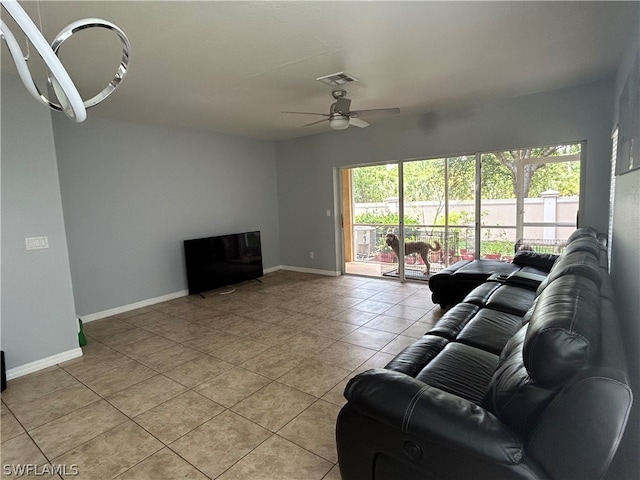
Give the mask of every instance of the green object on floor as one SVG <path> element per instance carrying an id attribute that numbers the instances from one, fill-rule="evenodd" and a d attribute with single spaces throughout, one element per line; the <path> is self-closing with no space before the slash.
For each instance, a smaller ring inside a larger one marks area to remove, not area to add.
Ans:
<path id="1" fill-rule="evenodd" d="M 81 347 L 87 345 L 87 340 L 85 335 L 83 331 L 83 324 L 82 320 L 78 319 L 79 325 L 79 331 L 78 336 L 79 340 L 79 344 Z"/>

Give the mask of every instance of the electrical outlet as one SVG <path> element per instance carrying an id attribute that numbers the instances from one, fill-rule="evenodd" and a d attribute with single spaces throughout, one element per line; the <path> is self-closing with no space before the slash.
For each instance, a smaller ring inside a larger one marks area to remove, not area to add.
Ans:
<path id="1" fill-rule="evenodd" d="M 309 257 L 310 259 L 314 259 L 315 257 L 315 255 L 313 251 L 310 251 L 309 253 Z"/>
<path id="2" fill-rule="evenodd" d="M 27 250 L 45 249 L 49 248 L 48 240 L 48 236 L 43 236 L 39 237 L 29 237 L 25 238 L 26 251 Z"/>

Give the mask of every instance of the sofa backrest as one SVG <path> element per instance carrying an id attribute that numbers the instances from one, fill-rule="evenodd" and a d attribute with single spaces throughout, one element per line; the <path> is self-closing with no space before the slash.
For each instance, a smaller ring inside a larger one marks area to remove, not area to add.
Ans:
<path id="1" fill-rule="evenodd" d="M 563 253 L 554 264 L 548 275 L 539 286 L 536 292 L 537 297 L 552 283 L 556 280 L 566 275 L 577 275 L 591 280 L 599 287 L 601 283 L 601 276 L 603 272 L 600 267 L 598 256 L 594 255 L 591 251 L 578 250 L 567 253 Z"/>
<path id="2" fill-rule="evenodd" d="M 523 361 L 523 348 L 528 326 L 524 325 L 507 343 L 500 356 L 498 366 L 492 378 L 481 405 L 492 413 L 518 433 L 523 436 L 531 429 L 537 418 L 553 397 L 554 393 L 552 389 L 542 387 L 532 382 Z"/>
<path id="3" fill-rule="evenodd" d="M 599 241 L 595 238 L 591 236 L 583 236 L 578 238 L 567 244 L 563 253 L 567 253 L 567 254 L 578 251 L 584 251 L 589 252 L 593 255 L 597 257 L 599 256 L 601 248 Z"/>
<path id="4" fill-rule="evenodd" d="M 592 363 L 582 369 L 568 381 L 563 383 L 548 405 L 538 417 L 534 428 L 529 431 L 525 440 L 525 447 L 530 455 L 554 478 L 571 479 L 596 479 L 604 477 L 622 438 L 633 402 L 633 398 L 627 374 L 625 354 L 618 319 L 611 299 L 600 294 L 600 334 L 598 351 L 591 354 Z M 603 285 L 609 280 L 607 275 L 603 279 Z"/>
<path id="5" fill-rule="evenodd" d="M 600 332 L 599 326 L 600 310 L 598 288 L 594 282 L 580 275 L 568 274 L 554 280 L 540 295 L 527 316 L 528 322 L 507 343 L 501 353 L 499 362 L 482 404 L 515 430 L 523 434 L 532 428 L 538 416 L 551 400 L 562 383 L 593 362 L 598 351 Z"/>
<path id="6" fill-rule="evenodd" d="M 632 396 L 626 375 L 623 346 L 619 332 L 619 327 L 611 299 L 602 295 L 599 286 L 582 270 L 557 277 L 543 289 L 526 317 L 528 321 L 505 346 L 483 402 L 484 406 L 523 437 L 528 453 L 554 478 L 602 478 L 616 450 L 625 428 L 632 402 Z M 603 285 L 608 281 L 608 275 L 599 278 Z M 592 255 L 586 252 L 573 252 L 580 254 Z"/>
<path id="7" fill-rule="evenodd" d="M 567 241 L 568 244 L 572 242 L 576 239 L 583 237 L 592 237 L 596 239 L 598 238 L 599 232 L 594 228 L 589 226 L 586 226 L 575 229 L 568 238 Z"/>
<path id="8" fill-rule="evenodd" d="M 523 348 L 523 361 L 529 375 L 534 383 L 547 388 L 552 388 L 561 383 L 566 381 L 580 370 L 588 366 L 594 362 L 599 349 L 601 323 L 600 318 L 600 298 L 598 286 L 589 278 L 579 275 L 569 274 L 561 277 L 550 284 L 541 294 L 536 303 L 529 322 Z"/>

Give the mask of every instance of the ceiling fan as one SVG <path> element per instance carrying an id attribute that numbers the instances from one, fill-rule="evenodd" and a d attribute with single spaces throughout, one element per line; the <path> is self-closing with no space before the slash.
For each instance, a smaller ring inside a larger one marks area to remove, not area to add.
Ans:
<path id="1" fill-rule="evenodd" d="M 286 111 L 281 113 L 294 114 L 317 115 L 328 117 L 305 125 L 306 126 L 316 125 L 325 121 L 329 121 L 330 125 L 333 129 L 340 130 L 345 129 L 352 125 L 362 128 L 369 126 L 368 122 L 362 119 L 362 117 L 370 117 L 401 113 L 399 108 L 387 108 L 351 111 L 349 110 L 351 102 L 350 98 L 346 98 L 346 90 L 333 90 L 332 95 L 336 102 L 330 106 L 329 114 L 310 112 L 300 112 Z"/>

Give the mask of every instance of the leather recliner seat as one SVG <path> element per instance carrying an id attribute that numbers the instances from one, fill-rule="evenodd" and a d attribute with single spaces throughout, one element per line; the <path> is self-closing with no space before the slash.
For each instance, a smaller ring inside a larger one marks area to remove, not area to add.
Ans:
<path id="1" fill-rule="evenodd" d="M 586 479 L 603 477 L 624 432 L 632 400 L 626 372 L 626 362 L 609 279 L 602 258 L 607 249 L 589 232 L 579 231 L 545 277 L 537 287 L 508 284 L 508 280 L 486 282 L 468 294 L 463 302 L 450 309 L 428 333 L 397 355 L 385 368 L 366 371 L 350 380 L 344 392 L 348 401 L 341 411 L 337 423 L 337 443 L 342 480 L 384 479 L 519 478 Z"/>

